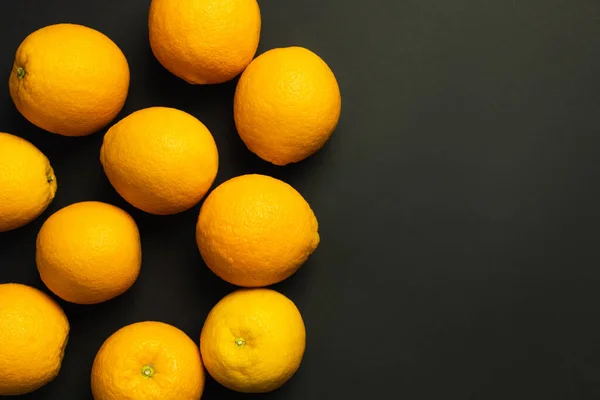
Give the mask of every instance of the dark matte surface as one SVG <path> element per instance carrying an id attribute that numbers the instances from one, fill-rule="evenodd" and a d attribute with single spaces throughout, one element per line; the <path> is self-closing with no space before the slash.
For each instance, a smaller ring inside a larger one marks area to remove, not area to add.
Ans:
<path id="1" fill-rule="evenodd" d="M 217 182 L 247 172 L 269 173 L 294 185 L 310 201 L 321 223 L 322 244 L 298 275 L 275 287 L 293 299 L 302 311 L 308 330 L 308 348 L 301 370 L 284 388 L 269 395 L 247 396 L 231 393 L 209 380 L 204 399 L 483 399 L 597 399 L 600 395 L 600 261 L 598 241 L 600 190 L 600 3 L 596 0 L 262 0 L 263 29 L 259 53 L 276 46 L 303 45 L 321 54 L 338 76 L 344 101 L 339 129 L 322 152 L 300 164 L 282 168 L 272 167 L 249 153 L 236 135 L 231 111 L 235 82 L 214 87 L 193 87 L 168 74 L 153 58 L 148 46 L 146 20 L 149 0 L 20 0 L 3 2 L 0 17 L 0 70 L 8 78 L 14 53 L 21 40 L 34 29 L 56 22 L 74 22 L 91 26 L 109 35 L 126 52 L 132 71 L 131 91 L 122 117 L 142 107 L 160 105 L 178 107 L 199 117 L 214 133 L 222 160 Z M 122 297 L 101 305 L 83 307 L 62 303 L 73 329 L 60 376 L 28 399 L 89 399 L 89 372 L 95 354 L 106 337 L 125 324 L 152 319 L 175 324 L 196 340 L 209 308 L 233 288 L 212 275 L 203 264 L 193 237 L 199 207 L 175 217 L 152 217 L 130 207 L 112 190 L 97 160 L 104 132 L 80 139 L 64 138 L 37 130 L 15 111 L 4 83 L 0 96 L 0 129 L 26 137 L 48 155 L 56 170 L 60 189 L 48 212 L 26 227 L 0 236 L 0 282 L 21 282 L 42 288 L 34 262 L 35 237 L 43 221 L 53 212 L 78 200 L 103 200 L 123 207 L 135 217 L 142 232 L 144 263 L 138 283 Z"/>

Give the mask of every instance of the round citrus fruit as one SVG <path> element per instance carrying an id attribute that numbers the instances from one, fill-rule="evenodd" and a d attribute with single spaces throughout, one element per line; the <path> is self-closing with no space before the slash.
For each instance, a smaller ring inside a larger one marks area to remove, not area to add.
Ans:
<path id="1" fill-rule="evenodd" d="M 0 396 L 13 395 L 20 395 L 33 392 L 51 381 L 57 376 L 60 370 L 69 333 L 69 323 L 63 311 L 58 304 L 47 295 L 36 289 L 25 285 L 8 283 L 0 285 Z"/>
<path id="2" fill-rule="evenodd" d="M 274 290 L 260 289 L 241 289 L 228 295 L 218 302 L 210 312 L 202 329 L 200 343 L 202 358 L 209 374 L 217 381 L 228 388 L 237 391 L 251 393 L 269 392 L 278 388 L 288 381 L 299 368 L 305 351 L 306 337 L 305 327 L 300 312 L 292 301 Z"/>
<path id="3" fill-rule="evenodd" d="M 235 123 L 239 134 L 248 149 L 263 159 L 277 165 L 284 165 L 300 161 L 313 154 L 323 147 L 332 134 L 339 120 L 341 109 L 341 99 L 339 87 L 334 74 L 325 62 L 313 52 L 301 47 L 289 47 L 270 50 L 256 58 L 243 73 L 237 85 L 234 103 L 234 111 Z"/>
<path id="4" fill-rule="evenodd" d="M 9 81 L 10 93 L 17 108 L 22 115 L 33 124 L 50 132 L 67 136 L 83 136 L 91 134 L 103 128 L 115 118 L 124 105 L 128 92 L 130 77 L 128 62 L 119 47 L 105 35 L 91 28 L 74 24 L 58 24 L 42 28 L 30 34 L 21 44 L 16 53 L 13 69 Z"/>
<path id="5" fill-rule="evenodd" d="M 51 291 L 64 300 L 80 304 L 94 304 L 109 300 L 123 293 L 131 287 L 139 275 L 141 264 L 141 248 L 139 231 L 135 222 L 131 216 L 120 208 L 102 202 L 83 202 L 70 205 L 56 212 L 45 221 L 38 235 L 36 256 L 37 266 L 42 280 Z"/>
<path id="6" fill-rule="evenodd" d="M 318 222 L 308 203 L 293 187 L 282 181 L 265 175 L 244 175 L 229 180 L 219 186 L 208 196 L 201 209 L 197 225 L 196 239 L 200 252 L 207 266 L 221 278 L 233 284 L 248 287 L 266 286 L 282 281 L 296 272 L 318 246 L 320 239 L 318 232 Z"/>
<path id="7" fill-rule="evenodd" d="M 218 152 L 214 139 L 206 126 L 193 116 L 177 109 L 161 107 L 152 107 L 135 112 L 111 127 L 105 136 L 101 151 L 101 161 L 108 179 L 119 194 L 132 205 L 146 212 L 159 215 L 175 214 L 186 210 L 197 204 L 209 190 L 216 176 L 218 168 Z"/>
<path id="8" fill-rule="evenodd" d="M 261 24 L 260 10 L 256 0 L 152 0 L 149 16 L 149 37 L 152 50 L 155 56 L 162 65 L 173 74 L 192 84 L 214 84 L 228 81 L 239 75 L 251 61 L 255 54 L 259 43 Z"/>
<path id="9" fill-rule="evenodd" d="M 91 385 L 94 400 L 197 400 L 201 398 L 205 382 L 204 372 L 198 346 L 181 330 L 165 323 L 149 321 L 132 324 L 120 329 L 107 339 L 98 352 L 93 364 L 91 376 Z"/>
<path id="10" fill-rule="evenodd" d="M 31 143 L 19 137 L 6 133 L 0 133 L 0 232 L 12 230 L 27 224 L 39 216 L 47 207 L 54 198 L 57 188 L 56 178 L 48 160 L 44 154 Z"/>

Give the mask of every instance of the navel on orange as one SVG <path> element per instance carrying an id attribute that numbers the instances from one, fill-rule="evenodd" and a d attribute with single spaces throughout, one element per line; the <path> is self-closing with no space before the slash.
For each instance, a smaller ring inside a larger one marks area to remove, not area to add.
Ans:
<path id="1" fill-rule="evenodd" d="M 10 93 L 17 108 L 23 116 L 35 125 L 50 132 L 67 136 L 85 136 L 100 130 L 116 117 L 124 105 L 128 92 L 130 77 L 129 67 L 125 56 L 116 44 L 105 35 L 91 28 L 74 24 L 58 24 L 42 28 L 30 34 L 21 44 L 16 53 L 13 69 L 9 81 Z"/>
<path id="2" fill-rule="evenodd" d="M 201 352 L 205 366 L 212 377 L 226 387 L 236 391 L 252 393 L 268 392 L 277 389 L 289 380 L 299 368 L 304 354 L 306 342 L 306 331 L 300 312 L 292 301 L 278 292 L 268 289 L 241 289 L 230 294 L 217 303 L 210 312 L 202 329 L 200 342 Z"/>
<path id="3" fill-rule="evenodd" d="M 162 65 L 173 74 L 192 84 L 214 84 L 228 81 L 236 77 L 250 63 L 256 52 L 259 41 L 261 26 L 261 19 L 259 6 L 256 0 L 153 0 L 149 11 L 149 37 L 152 50 L 155 56 Z"/>
<path id="4" fill-rule="evenodd" d="M 204 389 L 205 377 L 198 346 L 183 332 L 177 328 L 161 322 L 148 321 L 133 324 L 120 329 L 106 340 L 95 357 L 91 375 L 91 386 L 94 400 L 197 400 L 201 398 Z"/>
<path id="5" fill-rule="evenodd" d="M 341 96 L 337 81 L 329 66 L 316 54 L 304 48 L 298 47 L 288 47 L 269 50 L 255 59 L 242 74 L 236 89 L 234 104 L 235 123 L 239 134 L 248 149 L 263 159 L 277 165 L 284 165 L 300 161 L 313 154 L 323 147 L 330 137 L 337 125 L 341 111 Z"/>
<path id="6" fill-rule="evenodd" d="M 197 224 L 196 237 L 200 252 L 207 266 L 221 278 L 233 284 L 248 287 L 257 287 L 270 285 L 282 281 L 295 273 L 319 245 L 318 222 L 310 206 L 298 191 L 283 181 L 264 175 L 244 175 L 226 181 L 211 192 L 202 206 Z"/>

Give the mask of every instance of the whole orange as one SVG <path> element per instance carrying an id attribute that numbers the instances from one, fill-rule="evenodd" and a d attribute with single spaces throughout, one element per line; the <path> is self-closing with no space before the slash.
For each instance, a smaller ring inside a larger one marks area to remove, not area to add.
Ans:
<path id="1" fill-rule="evenodd" d="M 35 125 L 50 132 L 67 136 L 81 136 L 88 135 L 100 130 L 116 117 L 124 105 L 128 92 L 130 75 L 128 63 L 123 53 L 115 43 L 102 33 L 89 27 L 73 24 L 58 24 L 42 28 L 30 34 L 21 44 L 16 53 L 14 64 L 9 80 L 10 94 L 17 108 L 24 117 Z"/>
<path id="2" fill-rule="evenodd" d="M 202 329 L 200 342 L 201 352 L 205 366 L 212 377 L 226 387 L 236 391 L 252 393 L 268 392 L 277 389 L 289 380 L 299 368 L 304 354 L 306 343 L 306 332 L 302 316 L 293 302 L 282 294 L 268 289 L 242 289 L 229 294 L 216 304 L 209 314 Z"/>
<path id="3" fill-rule="evenodd" d="M 277 165 L 284 165 L 300 161 L 313 154 L 323 147 L 330 137 L 337 125 L 341 111 L 341 97 L 337 80 L 328 65 L 316 54 L 304 48 L 298 47 L 288 47 L 270 50 L 256 58 L 243 73 L 236 88 L 234 107 L 235 123 L 239 134 L 248 149 L 263 159 Z"/>
<path id="4" fill-rule="evenodd" d="M 141 266 L 141 248 L 139 231 L 133 218 L 123 210 L 115 206 L 100 202 L 82 202 L 70 205 L 56 212 L 45 221 L 37 237 L 36 263 L 42 280 L 51 291 L 66 301 L 81 304 L 94 304 L 106 301 L 122 294 L 132 286 L 138 277 Z"/>
<path id="5" fill-rule="evenodd" d="M 248 287 L 266 286 L 282 281 L 295 273 L 313 252 L 320 242 L 317 219 L 306 200 L 290 185 L 280 180 L 264 175 L 244 175 L 229 180 L 217 187 L 206 199 L 201 209 L 197 225 L 196 237 L 200 252 L 207 266 L 221 278 L 233 284 Z"/>
<path id="6" fill-rule="evenodd" d="M 201 398 L 204 388 L 205 376 L 198 346 L 183 332 L 177 328 L 161 322 L 148 321 L 137 323 L 121 328 L 106 340 L 96 355 L 91 372 L 91 389 L 95 400 L 197 400 Z"/>
<path id="7" fill-rule="evenodd" d="M 163 107 L 151 107 L 133 113 L 120 121 L 108 130 L 101 149 L 101 162 L 108 179 L 119 194 L 132 205 L 146 212 L 159 215 L 174 214 L 187 210 L 197 204 L 205 195 L 213 183 L 218 171 L 218 152 L 214 139 L 206 126 L 190 114 L 176 109 Z"/>
<path id="8" fill-rule="evenodd" d="M 63 311 L 57 303 L 44 293 L 32 287 L 10 283 L 0 285 L 0 396 L 26 394 L 36 390 L 53 380 L 59 373 L 68 339 L 69 329 L 69 323 Z"/>
<path id="9" fill-rule="evenodd" d="M 259 42 L 261 27 L 261 18 L 259 6 L 256 0 L 152 0 L 149 15 L 149 37 L 152 50 L 158 61 L 173 74 L 192 84 L 215 84 L 231 80 L 241 73 L 255 55 Z"/>
<path id="10" fill-rule="evenodd" d="M 54 198 L 57 188 L 57 180 L 49 161 L 45 155 L 30 142 L 14 135 L 0 132 L 0 232 L 16 229 L 23 226 L 37 218 L 48 206 Z"/>

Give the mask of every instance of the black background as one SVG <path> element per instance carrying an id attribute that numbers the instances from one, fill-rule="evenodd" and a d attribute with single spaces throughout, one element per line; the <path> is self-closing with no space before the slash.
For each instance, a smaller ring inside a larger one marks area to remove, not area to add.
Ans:
<path id="1" fill-rule="evenodd" d="M 204 399 L 319 399 L 352 398 L 445 399 L 595 399 L 600 397 L 600 298 L 599 213 L 600 195 L 600 2 L 593 0 L 262 0 L 263 28 L 259 53 L 277 46 L 302 45 L 320 54 L 337 74 L 343 97 L 343 112 L 337 131 L 322 152 L 298 164 L 282 168 L 269 165 L 247 151 L 235 131 L 231 110 L 235 82 L 211 87 L 193 87 L 169 74 L 152 56 L 147 39 L 148 0 L 15 0 L 2 2 L 0 22 L 0 69 L 8 80 L 16 48 L 29 32 L 51 23 L 70 22 L 84 24 L 104 32 L 122 48 L 130 63 L 132 76 L 129 99 L 119 118 L 143 107 L 163 105 L 187 110 L 205 123 L 216 137 L 221 159 L 217 183 L 243 173 L 267 173 L 291 183 L 308 199 L 320 221 L 321 245 L 306 265 L 292 278 L 274 287 L 295 300 L 305 319 L 308 335 L 307 351 L 301 369 L 287 385 L 272 394 L 248 396 L 231 392 L 208 380 Z M 65 138 L 44 132 L 29 124 L 13 107 L 6 82 L 0 92 L 0 129 L 28 138 L 50 158 L 58 178 L 58 195 L 44 215 L 22 229 L 0 235 L 0 282 L 20 282 L 43 288 L 35 266 L 35 237 L 42 223 L 53 212 L 76 201 L 101 200 L 123 207 L 134 216 L 141 230 L 144 262 L 138 282 L 123 296 L 98 306 L 79 306 L 63 303 L 73 329 L 61 372 L 55 381 L 25 399 L 89 399 L 89 372 L 95 353 L 108 336 L 124 325 L 143 320 L 162 320 L 181 328 L 196 341 L 209 308 L 234 288 L 218 279 L 204 265 L 195 245 L 194 230 L 199 207 L 170 218 L 151 216 L 130 207 L 114 192 L 103 173 L 98 158 L 104 131 L 85 138 Z"/>

